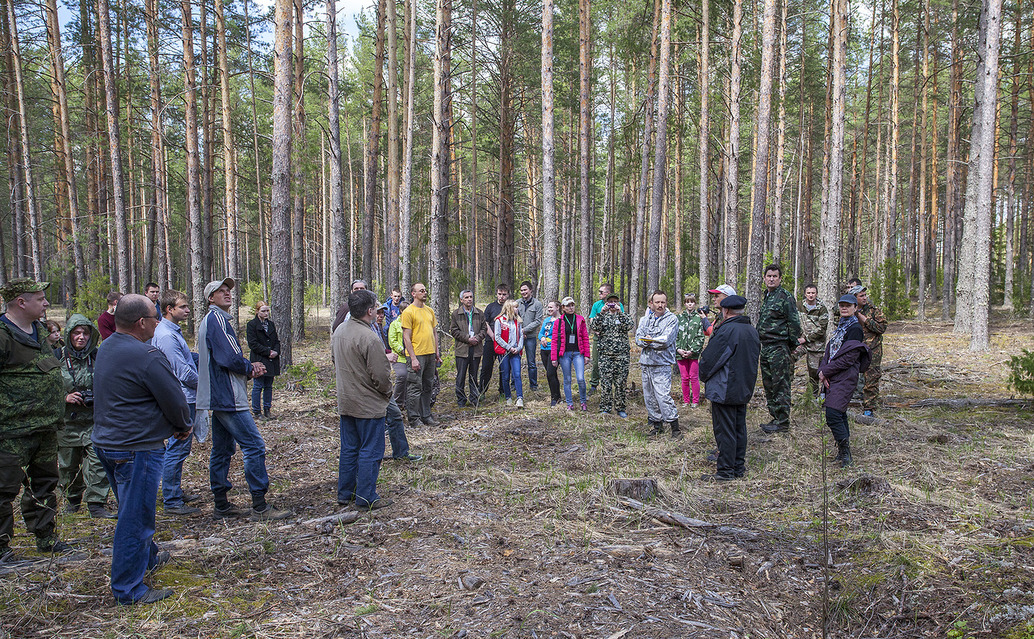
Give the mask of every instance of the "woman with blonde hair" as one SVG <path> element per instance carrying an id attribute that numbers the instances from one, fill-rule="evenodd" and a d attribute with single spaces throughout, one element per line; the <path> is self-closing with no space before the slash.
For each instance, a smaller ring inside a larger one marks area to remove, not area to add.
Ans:
<path id="1" fill-rule="evenodd" d="M 271 311 L 268 301 L 260 300 L 254 306 L 255 316 L 246 326 L 247 341 L 251 352 L 250 361 L 263 363 L 266 368 L 266 375 L 254 379 L 252 391 L 252 411 L 255 417 L 269 419 L 272 399 L 272 388 L 273 378 L 280 374 L 280 365 L 279 354 L 281 346 L 274 323 L 270 317 Z"/>
<path id="2" fill-rule="evenodd" d="M 516 392 L 516 405 L 519 409 L 524 407 L 521 376 L 521 356 L 524 346 L 521 327 L 521 320 L 516 300 L 509 300 L 504 303 L 500 315 L 496 317 L 493 328 L 494 332 L 493 336 L 495 352 L 500 358 L 500 374 L 507 405 L 512 403 L 510 381 L 512 377 Z"/>

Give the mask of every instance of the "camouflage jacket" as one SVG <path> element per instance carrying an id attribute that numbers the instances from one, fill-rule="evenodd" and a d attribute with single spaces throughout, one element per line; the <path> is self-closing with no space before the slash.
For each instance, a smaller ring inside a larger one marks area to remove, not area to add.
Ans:
<path id="1" fill-rule="evenodd" d="M 589 320 L 589 327 L 596 335 L 596 347 L 598 355 L 629 356 L 630 347 L 628 334 L 632 327 L 632 323 L 627 314 L 620 312 L 602 312 Z"/>
<path id="2" fill-rule="evenodd" d="M 65 393 L 93 391 L 93 372 L 100 336 L 99 331 L 88 318 L 79 314 L 73 314 L 66 325 L 64 333 L 65 347 L 61 350 L 62 364 L 61 368 Z M 87 432 L 92 428 L 94 421 L 94 409 L 92 404 L 85 405 L 66 403 L 64 419 L 66 434 Z M 80 326 L 89 327 L 91 336 L 83 351 L 75 351 L 71 345 L 71 331 Z"/>
<path id="3" fill-rule="evenodd" d="M 702 320 L 698 314 L 685 311 L 678 316 L 678 330 L 675 343 L 676 351 L 676 359 L 698 359 L 704 347 L 705 334 Z M 690 351 L 691 355 L 687 358 L 683 358 L 679 356 L 678 350 Z"/>
<path id="4" fill-rule="evenodd" d="M 0 320 L 0 439 L 22 437 L 39 432 L 55 431 L 62 425 L 64 409 L 64 387 L 59 362 L 46 342 L 47 330 L 41 322 L 34 322 L 39 340 L 35 342 L 32 337 Z"/>
<path id="5" fill-rule="evenodd" d="M 792 349 L 796 348 L 801 331 L 801 325 L 796 303 L 791 295 L 784 288 L 780 287 L 773 291 L 765 293 L 761 308 L 757 326 L 757 330 L 762 344 L 775 344 L 782 343 L 786 344 Z"/>
<path id="6" fill-rule="evenodd" d="M 882 347 L 882 343 L 883 335 L 888 327 L 888 323 L 882 311 L 870 302 L 859 308 L 857 312 L 866 316 L 866 321 L 861 324 L 865 338 L 865 344 L 873 351 Z"/>
<path id="7" fill-rule="evenodd" d="M 820 354 L 824 352 L 829 320 L 829 311 L 825 305 L 817 301 L 817 306 L 809 311 L 802 301 L 799 306 L 799 316 L 803 332 L 803 336 L 806 340 L 804 345 L 807 351 Z"/>

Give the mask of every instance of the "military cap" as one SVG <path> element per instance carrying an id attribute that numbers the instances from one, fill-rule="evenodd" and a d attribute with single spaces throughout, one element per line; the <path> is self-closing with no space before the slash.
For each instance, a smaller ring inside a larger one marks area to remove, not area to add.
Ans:
<path id="1" fill-rule="evenodd" d="M 0 288 L 0 292 L 5 302 L 9 302 L 26 293 L 34 293 L 46 290 L 49 286 L 51 282 L 37 282 L 33 278 L 25 277 L 11 279 L 4 287 Z"/>
<path id="2" fill-rule="evenodd" d="M 737 295 L 732 295 L 723 299 L 719 304 L 722 307 L 732 309 L 740 309 L 745 307 L 747 301 L 744 297 Z"/>
<path id="3" fill-rule="evenodd" d="M 860 292 L 867 291 L 867 288 L 861 285 L 856 285 L 848 290 L 847 293 L 852 295 L 856 295 Z"/>

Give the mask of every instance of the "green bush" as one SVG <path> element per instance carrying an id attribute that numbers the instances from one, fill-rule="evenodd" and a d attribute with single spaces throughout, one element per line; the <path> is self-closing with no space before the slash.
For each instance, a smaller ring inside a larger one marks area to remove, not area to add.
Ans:
<path id="1" fill-rule="evenodd" d="M 251 308 L 258 302 L 263 299 L 262 282 L 255 281 L 239 282 L 240 306 Z"/>
<path id="2" fill-rule="evenodd" d="M 93 320 L 107 309 L 106 295 L 114 289 L 107 276 L 102 274 L 96 274 L 84 283 L 80 282 L 73 300 L 73 307 L 70 312 L 81 314 Z"/>
<path id="3" fill-rule="evenodd" d="M 868 288 L 869 297 L 884 313 L 888 320 L 904 319 L 912 315 L 911 302 L 907 293 L 903 268 L 898 260 L 886 260 L 875 273 L 872 283 Z"/>
<path id="4" fill-rule="evenodd" d="M 1034 353 L 1025 349 L 1022 355 L 1012 356 L 1009 363 L 1010 371 L 1008 382 L 1011 387 L 1018 392 L 1027 395 L 1034 395 Z"/>

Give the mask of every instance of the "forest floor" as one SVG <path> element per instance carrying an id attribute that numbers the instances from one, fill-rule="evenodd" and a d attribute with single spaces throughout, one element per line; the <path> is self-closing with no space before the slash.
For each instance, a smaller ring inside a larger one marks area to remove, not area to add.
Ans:
<path id="1" fill-rule="evenodd" d="M 834 450 L 817 409 L 801 399 L 806 375 L 800 362 L 795 381 L 794 429 L 786 436 L 764 436 L 756 426 L 767 419 L 760 382 L 748 414 L 747 479 L 715 485 L 699 479 L 715 467 L 703 459 L 713 443 L 708 408 L 680 410 L 685 439 L 648 439 L 636 368 L 628 421 L 595 413 L 597 397 L 591 397 L 589 414 L 550 409 L 544 382 L 522 411 L 495 403 L 479 412 L 456 408 L 450 383 L 444 384 L 436 410 L 441 425 L 409 429 L 409 442 L 424 459 L 414 463 L 384 461 L 378 491 L 396 504 L 347 524 L 319 526 L 306 521 L 340 512 L 335 500 L 339 435 L 326 327 L 300 349 L 298 359 L 314 362 L 292 383 L 276 388 L 273 421 L 259 423 L 267 443 L 272 502 L 297 513 L 291 520 L 267 524 L 213 521 L 206 469 L 209 445 L 196 445 L 183 474 L 187 490 L 204 495 L 199 515 L 165 516 L 159 504 L 156 540 L 174 556 L 150 581 L 177 594 L 153 606 L 116 608 L 108 586 L 113 522 L 93 520 L 82 514 L 59 516 L 59 532 L 81 552 L 0 576 L 0 637 L 601 637 L 797 638 L 823 636 L 824 609 L 831 637 L 1034 638 L 1034 406 L 908 409 L 909 402 L 930 398 L 1009 398 L 1007 358 L 1034 344 L 1029 322 L 998 321 L 989 352 L 972 354 L 948 324 L 892 324 L 885 341 L 882 420 L 872 426 L 852 423 L 855 466 L 842 470 L 822 461 Z M 656 478 L 661 494 L 645 507 L 607 493 L 610 479 Z M 248 501 L 238 454 L 231 472 L 239 506 Z M 33 543 L 18 519 L 14 545 L 21 554 L 34 556 Z"/>

